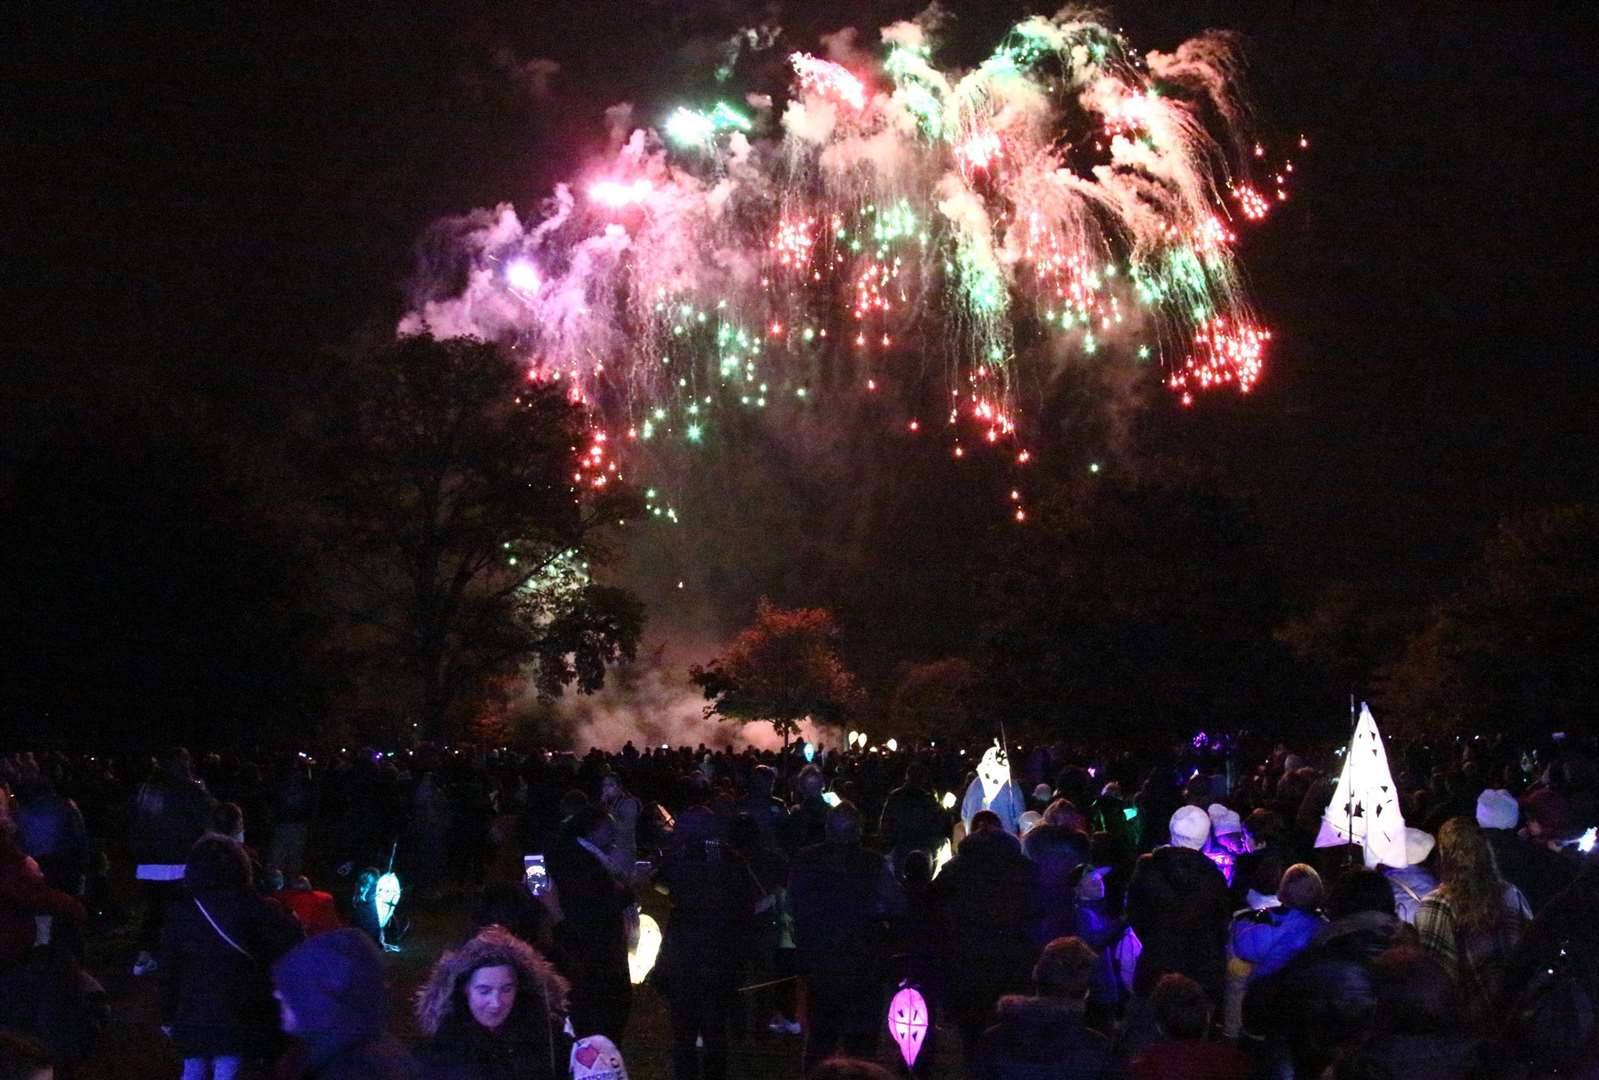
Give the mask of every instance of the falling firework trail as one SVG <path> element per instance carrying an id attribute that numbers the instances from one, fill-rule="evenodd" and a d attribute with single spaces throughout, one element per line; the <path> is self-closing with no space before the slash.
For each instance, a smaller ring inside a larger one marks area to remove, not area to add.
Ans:
<path id="1" fill-rule="evenodd" d="M 1188 405 L 1205 389 L 1252 390 L 1261 376 L 1270 334 L 1255 318 L 1239 284 L 1235 228 L 1258 221 L 1286 197 L 1291 161 L 1267 168 L 1265 148 L 1248 139 L 1235 39 L 1211 32 L 1166 53 L 1139 54 L 1095 15 L 1067 13 L 1020 22 L 987 60 L 964 74 L 938 68 L 927 28 L 914 20 L 884 28 L 880 63 L 851 67 L 804 53 L 792 54 L 790 97 L 778 113 L 765 97 L 681 105 L 664 114 L 658 129 L 637 129 L 608 163 L 557 189 L 536 220 L 524 223 L 508 204 L 448 223 L 468 272 L 464 288 L 426 291 L 399 329 L 504 341 L 527 359 L 533 379 L 558 380 L 593 413 L 596 430 L 573 482 L 603 486 L 618 474 L 618 452 L 707 443 L 735 410 L 834 409 L 847 393 L 892 395 L 907 433 L 946 429 L 954 456 L 965 456 L 968 444 L 1004 444 L 1019 465 L 1031 458 L 1020 438 L 1029 390 L 1046 386 L 1062 355 L 1164 366 L 1163 382 Z M 650 493 L 653 514 L 675 513 Z"/>

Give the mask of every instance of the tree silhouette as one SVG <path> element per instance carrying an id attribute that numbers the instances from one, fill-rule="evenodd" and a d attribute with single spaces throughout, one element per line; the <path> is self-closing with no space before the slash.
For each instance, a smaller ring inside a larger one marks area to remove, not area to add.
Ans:
<path id="1" fill-rule="evenodd" d="M 440 738 L 461 729 L 509 677 L 528 669 L 540 696 L 554 697 L 570 684 L 589 692 L 603 684 L 606 665 L 633 657 L 642 625 L 642 606 L 629 593 L 594 582 L 591 571 L 609 554 L 602 536 L 637 507 L 583 430 L 583 417 L 559 384 L 530 381 L 523 366 L 489 343 L 417 334 L 345 357 L 304 435 L 312 488 L 300 509 L 318 545 L 314 560 L 323 568 L 327 601 L 339 612 L 347 632 L 342 645 L 361 664 L 378 711 L 409 720 L 413 734 Z"/>

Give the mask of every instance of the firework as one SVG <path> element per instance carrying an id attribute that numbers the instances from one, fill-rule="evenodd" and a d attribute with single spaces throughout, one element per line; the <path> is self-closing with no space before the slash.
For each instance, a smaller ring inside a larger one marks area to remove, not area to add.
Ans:
<path id="1" fill-rule="evenodd" d="M 1166 368 L 1161 381 L 1187 405 L 1204 390 L 1250 391 L 1262 377 L 1270 334 L 1250 309 L 1237 268 L 1237 228 L 1265 217 L 1286 195 L 1293 162 L 1275 161 L 1245 130 L 1235 41 L 1208 33 L 1168 53 L 1141 54 L 1095 17 L 1067 14 L 1019 23 L 989 58 L 968 72 L 943 69 L 926 28 L 913 20 L 883 29 L 881 61 L 849 66 L 794 52 L 788 99 L 770 110 L 764 96 L 753 115 L 725 101 L 686 103 L 665 112 L 658 129 L 642 128 L 581 187 L 586 200 L 564 185 L 528 223 L 508 207 L 474 214 L 454 229 L 473 268 L 463 292 L 428 291 L 400 328 L 504 340 L 526 357 L 535 378 L 565 380 L 570 397 L 592 409 L 597 436 L 579 471 L 581 482 L 598 485 L 617 477 L 618 444 L 703 444 L 733 410 L 836 408 L 841 394 L 865 392 L 899 405 L 898 425 L 916 435 L 928 417 L 949 413 L 951 453 L 1006 442 L 1017 466 L 1026 463 L 1027 386 L 1045 386 L 1064 355 L 1108 363 L 1154 360 Z"/>

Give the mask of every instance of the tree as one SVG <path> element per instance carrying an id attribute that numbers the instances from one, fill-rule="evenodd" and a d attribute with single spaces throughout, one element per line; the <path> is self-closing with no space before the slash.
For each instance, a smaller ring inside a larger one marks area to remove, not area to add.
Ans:
<path id="1" fill-rule="evenodd" d="M 560 382 L 529 381 L 524 367 L 492 344 L 470 339 L 436 340 L 423 333 L 347 356 L 310 420 L 304 441 L 313 487 L 303 509 L 325 573 L 326 598 L 340 612 L 346 632 L 343 644 L 363 665 L 380 712 L 398 713 L 417 734 L 438 738 L 457 732 L 513 675 L 528 672 L 541 697 L 558 696 L 569 684 L 589 693 L 603 684 L 606 665 L 632 659 L 642 627 L 642 606 L 629 593 L 596 583 L 591 571 L 609 555 L 604 534 L 636 511 L 636 500 L 618 482 L 600 436 L 586 435 L 581 410 L 567 399 Z"/>
<path id="2" fill-rule="evenodd" d="M 909 666 L 902 675 L 896 687 L 889 709 L 889 724 L 894 734 L 925 741 L 940 738 L 958 739 L 969 733 L 973 723 L 971 697 L 976 691 L 979 675 L 974 666 L 964 659 L 951 658 L 928 663 Z"/>
<path id="3" fill-rule="evenodd" d="M 860 693 L 855 677 L 845 666 L 837 650 L 838 631 L 830 614 L 822 609 L 781 609 L 763 598 L 758 602 L 755 622 L 741 633 L 723 656 L 690 668 L 690 680 L 701 688 L 709 702 L 704 715 L 744 723 L 767 721 L 783 737 L 785 749 L 803 719 L 834 726 L 844 725 L 859 703 Z"/>
<path id="4" fill-rule="evenodd" d="M 1482 555 L 1463 588 L 1436 606 L 1427 624 L 1411 637 L 1402 658 L 1382 671 L 1378 699 L 1406 729 L 1426 734 L 1475 733 L 1487 729 L 1529 733 L 1578 728 L 1599 711 L 1599 688 L 1594 659 L 1599 653 L 1599 625 L 1592 616 L 1599 603 L 1599 505 L 1579 504 L 1531 511 L 1505 518 L 1484 545 Z"/>

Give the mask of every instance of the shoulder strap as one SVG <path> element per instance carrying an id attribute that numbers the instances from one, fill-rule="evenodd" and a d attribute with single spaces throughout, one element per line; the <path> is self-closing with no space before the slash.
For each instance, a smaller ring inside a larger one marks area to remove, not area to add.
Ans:
<path id="1" fill-rule="evenodd" d="M 250 960 L 254 960 L 254 956 L 240 945 L 229 935 L 221 927 L 213 918 L 201 902 L 198 897 L 194 897 L 194 902 L 197 908 L 212 928 L 223 941 L 233 949 Z"/>

